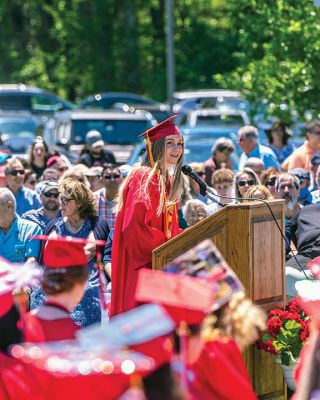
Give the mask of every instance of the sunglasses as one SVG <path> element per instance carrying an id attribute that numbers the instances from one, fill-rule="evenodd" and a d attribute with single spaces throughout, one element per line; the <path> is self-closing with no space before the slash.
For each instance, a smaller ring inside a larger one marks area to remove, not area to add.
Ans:
<path id="1" fill-rule="evenodd" d="M 203 172 L 199 171 L 201 172 L 197 172 L 197 175 L 202 176 L 206 175 L 205 174 L 205 172 L 201 171 Z"/>
<path id="2" fill-rule="evenodd" d="M 274 186 L 276 181 L 276 178 L 269 178 L 271 179 L 267 180 L 266 185 L 269 186 Z"/>
<path id="3" fill-rule="evenodd" d="M 242 187 L 246 185 L 247 183 L 250 186 L 254 185 L 255 183 L 253 179 L 248 179 L 250 180 L 240 180 L 238 183 L 238 185 Z"/>
<path id="4" fill-rule="evenodd" d="M 9 171 L 8 174 L 15 176 L 19 175 L 17 174 L 24 175 L 25 175 L 25 171 L 23 170 L 11 170 L 13 171 Z"/>
<path id="5" fill-rule="evenodd" d="M 104 177 L 103 178 L 107 180 L 109 180 L 113 178 L 114 179 L 118 179 L 122 176 L 119 174 L 107 174 L 102 176 Z"/>
<path id="6" fill-rule="evenodd" d="M 53 192 L 49 193 L 51 192 L 47 193 L 43 193 L 44 197 L 49 198 L 51 198 L 52 197 L 57 199 L 59 197 L 59 193 L 57 192 L 51 193 Z"/>
<path id="7" fill-rule="evenodd" d="M 69 198 L 62 196 L 60 196 L 59 200 L 61 204 L 66 205 L 68 205 L 70 201 L 74 200 L 73 198 Z"/>
<path id="8" fill-rule="evenodd" d="M 32 180 L 28 182 L 30 185 L 34 185 L 36 182 L 36 180 Z"/>

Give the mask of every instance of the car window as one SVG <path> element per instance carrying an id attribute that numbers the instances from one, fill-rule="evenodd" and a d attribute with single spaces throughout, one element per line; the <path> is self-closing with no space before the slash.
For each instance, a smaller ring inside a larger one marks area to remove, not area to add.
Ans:
<path id="1" fill-rule="evenodd" d="M 30 103 L 30 99 L 28 96 L 24 95 L 11 95 L 1 94 L 0 92 L 0 108 L 2 109 L 17 110 L 30 110 L 31 106 Z"/>
<path id="2" fill-rule="evenodd" d="M 134 144 L 142 141 L 137 136 L 142 133 L 151 128 L 153 124 L 148 120 L 78 120 L 74 120 L 72 128 L 72 135 L 74 144 L 84 144 L 86 133 L 91 130 L 98 130 L 101 134 L 104 141 L 111 144 Z"/>
<path id="3" fill-rule="evenodd" d="M 52 112 L 57 111 L 62 108 L 62 103 L 57 99 L 51 96 L 41 95 L 36 94 L 31 96 L 31 103 L 32 111 L 39 112 L 39 111 L 44 112 Z"/>
<path id="4" fill-rule="evenodd" d="M 237 115 L 230 115 L 223 114 L 219 115 L 198 115 L 196 119 L 196 126 L 202 125 L 209 126 L 240 126 L 244 125 L 244 122 L 242 117 Z"/>

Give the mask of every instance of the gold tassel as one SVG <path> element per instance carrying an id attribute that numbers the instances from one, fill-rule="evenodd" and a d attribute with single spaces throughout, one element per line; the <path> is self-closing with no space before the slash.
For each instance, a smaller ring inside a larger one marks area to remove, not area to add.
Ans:
<path id="1" fill-rule="evenodd" d="M 146 131 L 145 135 L 146 137 L 144 141 L 145 141 L 147 153 L 151 168 L 154 168 L 154 161 L 151 148 L 151 143 L 149 139 L 148 131 Z"/>

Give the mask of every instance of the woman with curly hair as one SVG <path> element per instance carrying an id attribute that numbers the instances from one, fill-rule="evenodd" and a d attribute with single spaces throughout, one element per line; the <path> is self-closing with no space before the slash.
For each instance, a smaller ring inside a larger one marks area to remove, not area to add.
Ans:
<path id="1" fill-rule="evenodd" d="M 112 282 L 111 315 L 112 316 L 136 307 L 135 290 L 140 267 L 151 268 L 152 262 L 152 251 L 181 232 L 178 221 L 178 203 L 183 190 L 183 184 L 181 172 L 184 149 L 184 141 L 179 130 L 171 121 L 176 116 L 172 116 L 139 136 L 144 136 L 147 147 L 146 158 L 141 164 L 135 165 L 120 187 L 117 202 L 117 217 L 113 239 L 112 252 L 112 267 L 111 276 Z"/>
<path id="2" fill-rule="evenodd" d="M 80 303 L 72 311 L 71 316 L 75 322 L 82 326 L 87 326 L 99 322 L 101 317 L 99 294 L 98 290 L 99 286 L 98 271 L 96 267 L 96 248 L 94 240 L 101 240 L 108 241 L 109 229 L 107 221 L 103 218 L 96 217 L 96 204 L 94 194 L 81 182 L 72 178 L 67 178 L 61 182 L 59 188 L 62 217 L 51 220 L 44 234 L 51 236 L 57 236 L 87 239 L 89 243 L 85 246 L 85 250 L 88 261 L 89 277 L 85 293 Z M 104 249 L 103 263 L 110 262 L 111 254 L 109 242 Z M 37 302 L 33 301 L 31 307 L 38 306 Z"/>

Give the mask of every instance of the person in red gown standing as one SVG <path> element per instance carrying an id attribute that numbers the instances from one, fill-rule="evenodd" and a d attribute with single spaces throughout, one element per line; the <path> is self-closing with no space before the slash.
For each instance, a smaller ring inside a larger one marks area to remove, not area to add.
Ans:
<path id="1" fill-rule="evenodd" d="M 173 116 L 140 135 L 145 137 L 147 152 L 145 159 L 142 163 L 135 166 L 120 187 L 117 204 L 117 217 L 112 248 L 112 271 L 111 275 L 112 289 L 110 317 L 136 307 L 135 291 L 139 269 L 144 268 L 151 268 L 153 250 L 181 232 L 178 222 L 178 202 L 182 192 L 182 182 L 181 169 L 183 161 L 184 141 L 178 128 L 171 121 L 176 117 Z"/>
<path id="2" fill-rule="evenodd" d="M 70 313 L 82 298 L 88 277 L 87 260 L 83 247 L 87 241 L 82 239 L 77 239 L 57 237 L 49 237 L 44 248 L 43 256 L 44 274 L 41 284 L 43 290 L 47 297 L 46 303 L 42 306 L 27 313 L 24 317 L 24 338 L 26 342 L 42 342 L 71 339 L 75 338 L 75 333 L 79 328 L 70 317 Z"/>

